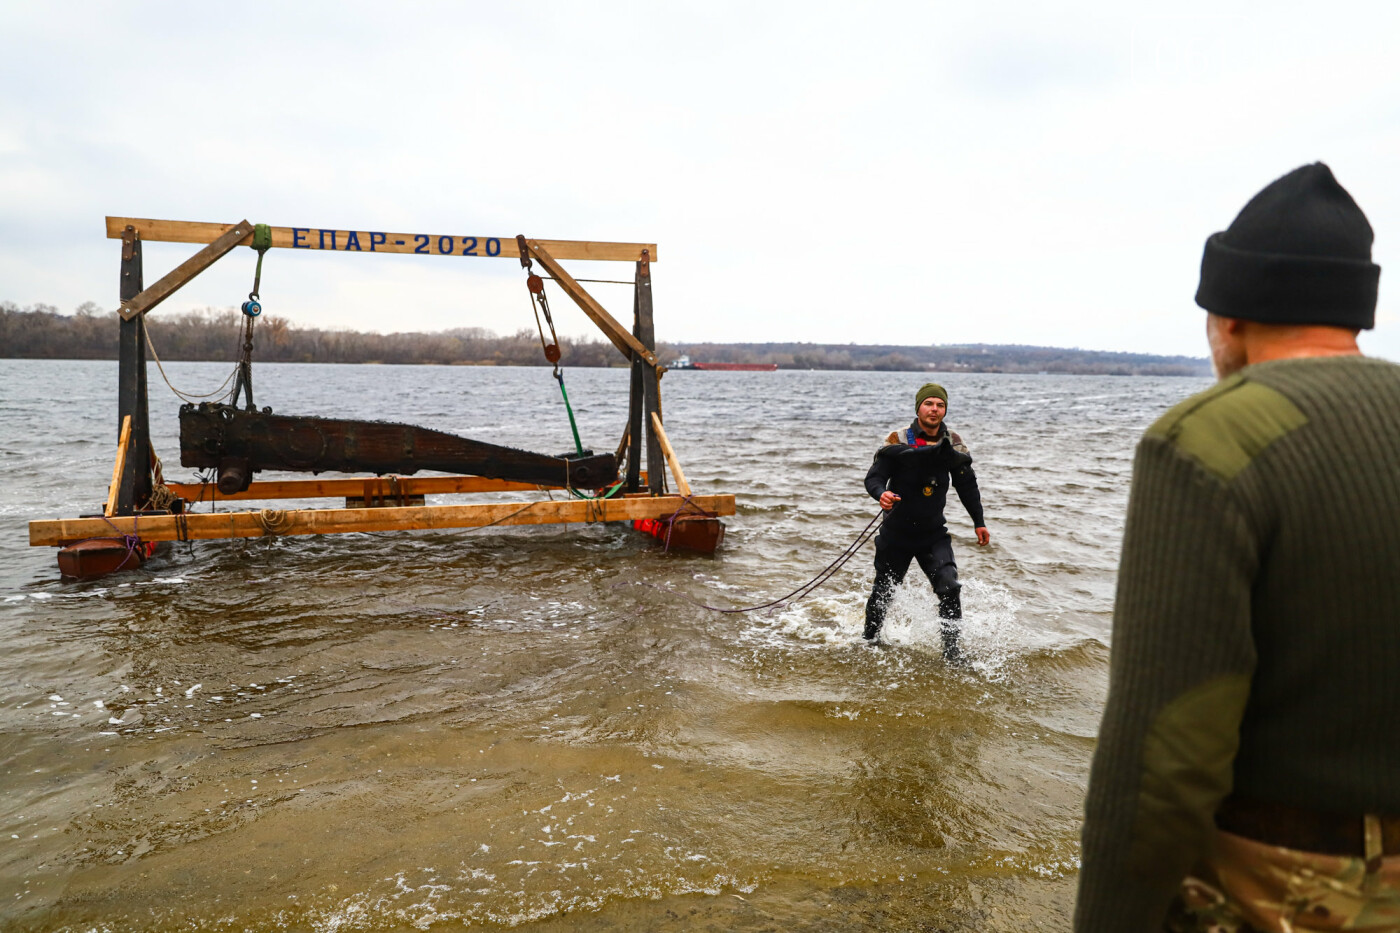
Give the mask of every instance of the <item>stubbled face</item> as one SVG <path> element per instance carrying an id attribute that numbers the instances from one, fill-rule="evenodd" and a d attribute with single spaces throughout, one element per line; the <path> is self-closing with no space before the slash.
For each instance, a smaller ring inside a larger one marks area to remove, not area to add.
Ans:
<path id="1" fill-rule="evenodd" d="M 1207 340 L 1210 348 L 1213 368 L 1218 380 L 1223 380 L 1241 369 L 1247 364 L 1244 340 L 1239 334 L 1231 334 L 1226 325 L 1227 319 L 1210 312 L 1207 317 Z"/>
<path id="2" fill-rule="evenodd" d="M 946 413 L 946 402 L 942 399 L 935 396 L 931 396 L 923 401 L 918 407 L 916 415 L 922 430 L 929 435 L 933 434 L 941 423 Z"/>

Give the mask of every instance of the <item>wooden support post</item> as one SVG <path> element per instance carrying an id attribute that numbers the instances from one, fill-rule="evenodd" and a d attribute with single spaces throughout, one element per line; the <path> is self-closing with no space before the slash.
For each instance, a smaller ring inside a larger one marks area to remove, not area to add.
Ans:
<path id="1" fill-rule="evenodd" d="M 119 361 L 118 412 L 119 434 L 129 418 L 130 424 L 130 441 L 118 487 L 113 514 L 128 515 L 149 499 L 152 489 L 146 358 L 146 338 L 144 317 L 123 318 L 119 326 Z M 135 228 L 130 227 L 122 239 L 120 296 L 123 303 L 143 291 L 142 242 Z"/>
<path id="2" fill-rule="evenodd" d="M 103 515 L 110 516 L 117 514 L 119 494 L 131 439 L 132 423 L 131 415 L 127 415 L 122 420 L 122 425 L 119 435 L 118 445 L 107 499 L 104 508 Z"/>
<path id="3" fill-rule="evenodd" d="M 653 426 L 652 415 L 662 418 L 659 382 L 659 368 L 653 365 L 640 365 L 642 360 L 634 360 L 634 373 L 640 368 L 643 402 L 643 423 L 646 429 L 646 461 L 651 494 L 662 495 L 665 488 L 665 469 L 664 456 Z M 636 267 L 635 291 L 637 338 L 649 351 L 654 353 L 655 343 L 649 258 L 645 250 Z"/>
<path id="4" fill-rule="evenodd" d="M 625 492 L 638 493 L 640 486 L 642 452 L 646 434 L 643 427 L 644 402 L 643 373 L 646 363 L 639 357 L 633 356 L 630 377 L 629 410 L 628 428 L 625 435 L 628 443 L 628 463 Z M 637 337 L 640 327 L 638 296 L 641 287 L 637 283 L 634 287 L 634 314 L 633 335 Z"/>
<path id="5" fill-rule="evenodd" d="M 152 309 L 219 259 L 245 240 L 251 241 L 254 226 L 244 219 L 169 273 L 148 289 L 144 289 L 129 298 L 124 298 L 119 312 L 124 320 L 129 320 Z"/>
<path id="6" fill-rule="evenodd" d="M 687 497 L 691 496 L 691 489 L 684 475 L 674 451 L 665 432 L 664 427 L 658 414 L 652 412 L 651 419 L 655 432 L 675 480 L 677 488 L 681 495 Z"/>

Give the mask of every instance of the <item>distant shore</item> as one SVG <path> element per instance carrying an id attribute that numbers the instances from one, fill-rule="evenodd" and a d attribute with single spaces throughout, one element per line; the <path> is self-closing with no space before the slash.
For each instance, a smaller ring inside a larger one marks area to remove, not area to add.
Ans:
<path id="1" fill-rule="evenodd" d="M 1104 375 L 1207 376 L 1212 372 L 1206 358 L 1016 345 L 886 345 L 787 343 L 659 343 L 656 351 L 664 365 L 684 355 L 697 362 L 773 364 L 780 369 L 817 370 Z M 436 332 L 373 333 L 300 327 L 270 314 L 259 319 L 255 331 L 254 360 L 262 362 L 502 366 L 546 366 L 537 333 L 528 329 L 502 336 L 483 328 L 461 328 Z M 88 302 L 69 315 L 43 304 L 27 307 L 0 301 L 0 358 L 116 360 L 119 317 Z M 234 309 L 209 309 L 153 317 L 148 328 L 153 345 L 163 361 L 233 361 L 243 316 Z M 615 348 L 604 339 L 561 340 L 562 364 L 575 367 L 613 367 L 622 364 Z"/>

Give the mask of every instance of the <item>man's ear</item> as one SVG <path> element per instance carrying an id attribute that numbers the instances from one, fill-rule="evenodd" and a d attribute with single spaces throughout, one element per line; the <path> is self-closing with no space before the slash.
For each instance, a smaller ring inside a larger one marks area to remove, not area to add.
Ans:
<path id="1" fill-rule="evenodd" d="M 1224 317 L 1221 318 L 1223 324 L 1225 333 L 1232 337 L 1238 338 L 1242 336 L 1249 322 L 1243 319 Z"/>

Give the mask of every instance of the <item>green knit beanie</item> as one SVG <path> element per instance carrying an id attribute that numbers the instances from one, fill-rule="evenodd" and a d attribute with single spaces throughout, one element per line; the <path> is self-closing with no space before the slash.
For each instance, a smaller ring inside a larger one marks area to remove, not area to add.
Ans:
<path id="1" fill-rule="evenodd" d="M 923 401 L 930 397 L 937 397 L 943 400 L 946 406 L 948 399 L 947 391 L 941 385 L 934 383 L 927 383 L 916 393 L 916 400 L 915 404 L 916 412 Z"/>

